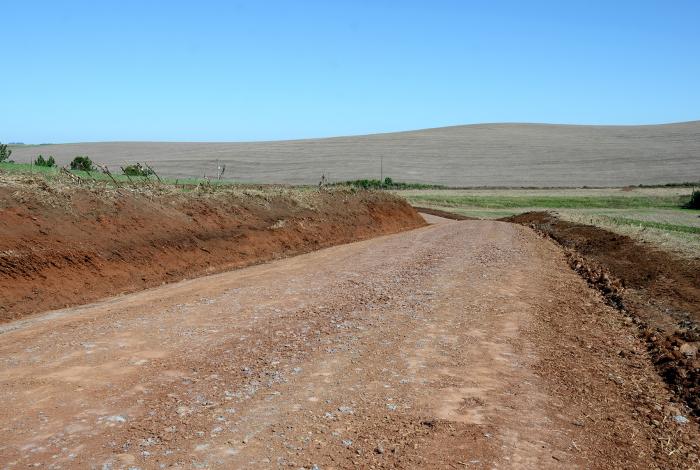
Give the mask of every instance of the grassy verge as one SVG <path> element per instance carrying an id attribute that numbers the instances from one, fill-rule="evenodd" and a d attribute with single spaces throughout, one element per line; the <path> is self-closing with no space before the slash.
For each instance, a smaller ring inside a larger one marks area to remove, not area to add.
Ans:
<path id="1" fill-rule="evenodd" d="M 629 225 L 639 227 L 651 228 L 666 231 L 696 234 L 700 234 L 700 227 L 693 226 L 672 224 L 668 223 L 651 221 L 604 215 L 601 215 L 606 219 L 615 224 L 620 225 Z"/>
<path id="2" fill-rule="evenodd" d="M 615 233 L 629 236 L 635 239 L 650 243 L 667 251 L 676 253 L 690 259 L 700 259 L 700 220 L 696 211 L 650 209 L 643 211 L 585 211 L 567 210 L 555 212 L 560 218 L 567 221 L 597 226 Z"/>
<path id="3" fill-rule="evenodd" d="M 366 189 L 402 190 L 417 189 L 446 189 L 446 187 L 439 185 L 416 183 L 397 182 L 388 177 L 383 180 L 373 179 L 368 179 L 350 180 L 331 184 L 334 186 L 348 186 Z"/>
<path id="4" fill-rule="evenodd" d="M 408 199 L 413 205 L 443 210 L 470 217 L 486 219 L 499 219 L 531 211 L 552 211 L 563 220 L 596 226 L 648 242 L 691 258 L 700 258 L 700 211 L 680 208 L 689 200 L 692 191 L 687 186 L 664 186 L 664 187 L 588 189 L 584 188 L 572 189 L 557 188 L 545 189 L 406 190 L 396 192 Z"/>
<path id="5" fill-rule="evenodd" d="M 43 174 L 49 176 L 58 173 L 58 169 L 54 167 L 42 167 L 34 165 L 29 164 L 0 162 L 0 170 L 11 173 L 30 173 Z"/>
<path id="6" fill-rule="evenodd" d="M 120 184 L 143 184 L 158 181 L 155 176 L 146 177 L 138 176 L 127 176 L 122 174 L 112 173 L 112 177 L 99 170 L 89 172 L 83 171 L 69 170 L 70 173 L 84 180 L 112 183 L 112 178 Z M 29 164 L 0 162 L 0 172 L 15 174 L 30 174 L 42 176 L 50 179 L 58 176 L 62 173 L 58 167 L 45 167 Z M 237 185 L 239 184 L 229 180 L 209 180 L 201 178 L 185 178 L 181 179 L 169 178 L 161 178 L 162 183 L 175 185 L 192 186 L 203 184 L 222 186 Z"/>
<path id="7" fill-rule="evenodd" d="M 419 195 L 408 196 L 409 201 L 448 207 L 464 207 L 494 209 L 534 208 L 549 209 L 602 208 L 606 209 L 633 208 L 675 208 L 680 206 L 684 200 L 677 196 L 645 196 L 641 197 L 631 196 L 532 196 L 528 195 L 520 196 L 487 196 L 475 195 L 471 196 L 463 195 Z"/>

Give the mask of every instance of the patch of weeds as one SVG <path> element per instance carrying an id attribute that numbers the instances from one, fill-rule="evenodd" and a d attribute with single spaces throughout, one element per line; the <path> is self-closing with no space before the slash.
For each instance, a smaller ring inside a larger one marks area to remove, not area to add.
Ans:
<path id="1" fill-rule="evenodd" d="M 96 169 L 91 159 L 87 156 L 76 156 L 70 164 L 70 169 L 75 170 L 89 172 L 95 171 Z"/>
<path id="2" fill-rule="evenodd" d="M 684 204 L 683 208 L 689 209 L 693 209 L 697 210 L 700 209 L 700 190 L 694 190 L 688 202 Z"/>
<path id="3" fill-rule="evenodd" d="M 40 167 L 46 167 L 50 168 L 56 166 L 55 158 L 52 155 L 45 159 L 40 153 L 34 162 L 34 165 Z"/>

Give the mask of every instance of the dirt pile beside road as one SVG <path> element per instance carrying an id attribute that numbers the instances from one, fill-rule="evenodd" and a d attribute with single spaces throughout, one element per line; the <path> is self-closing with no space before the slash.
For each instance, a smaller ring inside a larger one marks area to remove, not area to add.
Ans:
<path id="1" fill-rule="evenodd" d="M 651 354 L 659 372 L 685 402 L 700 416 L 700 358 L 697 350 L 700 345 L 700 259 L 684 259 L 623 235 L 616 234 L 596 227 L 559 220 L 556 216 L 545 212 L 532 212 L 505 219 L 511 222 L 527 225 L 550 237 L 569 250 L 569 259 L 571 266 L 604 294 L 609 302 L 630 315 L 630 320 L 638 324 L 640 333 L 646 340 Z"/>
<path id="2" fill-rule="evenodd" d="M 415 209 L 421 213 L 433 215 L 444 218 L 452 220 L 479 220 L 473 217 L 470 217 L 455 213 L 433 208 L 425 207 L 414 206 Z"/>
<path id="3" fill-rule="evenodd" d="M 341 189 L 325 191 L 276 187 L 182 190 L 167 186 L 135 189 L 117 188 L 101 184 L 81 187 L 57 180 L 47 181 L 35 177 L 0 175 L 0 322 L 16 319 L 30 313 L 84 303 L 123 292 L 131 292 L 186 278 L 262 262 L 338 244 L 414 228 L 426 224 L 419 214 L 403 200 L 387 193 Z"/>

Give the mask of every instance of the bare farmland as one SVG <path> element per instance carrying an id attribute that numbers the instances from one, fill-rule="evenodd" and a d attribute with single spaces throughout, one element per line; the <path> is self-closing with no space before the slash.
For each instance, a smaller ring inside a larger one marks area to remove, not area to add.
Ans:
<path id="1" fill-rule="evenodd" d="M 60 164 L 65 164 L 76 155 L 88 155 L 94 160 L 116 167 L 137 161 L 149 161 L 162 175 L 179 178 L 214 176 L 218 162 L 227 165 L 227 177 L 243 182 L 316 184 L 324 171 L 332 182 L 360 178 L 379 178 L 383 162 L 383 176 L 390 176 L 395 180 L 458 186 L 615 186 L 677 182 L 700 179 L 700 121 L 683 123 L 645 126 L 582 126 L 527 124 L 482 124 L 373 135 L 287 141 L 232 143 L 122 142 L 82 143 L 15 147 L 13 157 L 19 162 L 28 162 L 38 154 L 54 155 Z"/>

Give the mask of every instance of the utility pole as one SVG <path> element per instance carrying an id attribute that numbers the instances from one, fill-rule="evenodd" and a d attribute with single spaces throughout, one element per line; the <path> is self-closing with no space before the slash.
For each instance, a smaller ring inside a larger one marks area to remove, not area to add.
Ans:
<path id="1" fill-rule="evenodd" d="M 383 184 L 383 156 L 384 155 L 380 156 L 380 184 Z"/>

